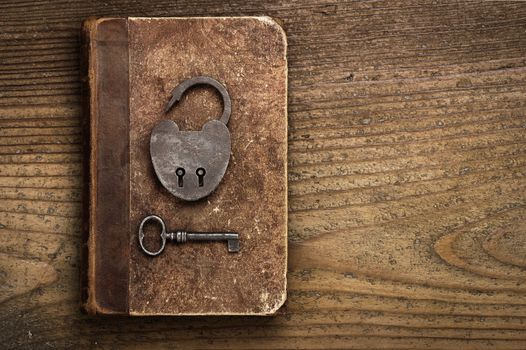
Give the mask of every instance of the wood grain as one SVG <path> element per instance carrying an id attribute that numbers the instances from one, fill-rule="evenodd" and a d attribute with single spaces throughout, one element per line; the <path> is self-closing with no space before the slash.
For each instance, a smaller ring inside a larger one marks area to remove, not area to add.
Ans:
<path id="1" fill-rule="evenodd" d="M 5 349 L 90 348 L 224 348 L 476 349 L 526 349 L 526 2 L 506 1 L 423 2 L 419 1 L 308 1 L 290 3 L 229 1 L 26 1 L 4 0 L 0 5 L 0 258 L 0 343 Z M 87 317 L 78 311 L 81 177 L 79 79 L 79 31 L 81 20 L 89 16 L 126 16 L 255 15 L 270 15 L 283 23 L 289 42 L 289 225 L 290 229 L 289 300 L 275 318 L 166 318 L 140 319 Z"/>

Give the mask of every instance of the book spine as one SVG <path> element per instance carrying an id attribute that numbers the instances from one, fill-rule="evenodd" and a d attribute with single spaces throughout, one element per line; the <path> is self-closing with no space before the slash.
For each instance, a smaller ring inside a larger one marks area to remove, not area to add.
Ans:
<path id="1" fill-rule="evenodd" d="M 89 255 L 90 209 L 91 204 L 90 193 L 90 137 L 91 139 L 90 124 L 91 109 L 90 102 L 91 95 L 90 86 L 90 66 L 92 62 L 90 55 L 90 37 L 96 21 L 95 19 L 91 18 L 83 22 L 81 30 L 80 78 L 81 84 L 81 101 L 82 111 L 81 118 L 82 140 L 83 167 L 82 190 L 81 194 L 82 212 L 82 225 L 80 257 L 81 258 L 80 273 L 80 295 L 81 309 L 86 312 L 91 313 L 95 312 L 90 306 L 89 295 L 90 297 L 89 282 L 89 278 L 88 274 L 90 263 Z"/>
<path id="2" fill-rule="evenodd" d="M 85 22 L 82 33 L 83 48 L 82 63 L 84 175 L 83 186 L 83 236 L 81 290 L 81 307 L 90 314 L 128 314 L 129 258 L 130 243 L 129 206 L 129 89 L 128 31 L 127 19 L 119 18 L 104 18 Z"/>

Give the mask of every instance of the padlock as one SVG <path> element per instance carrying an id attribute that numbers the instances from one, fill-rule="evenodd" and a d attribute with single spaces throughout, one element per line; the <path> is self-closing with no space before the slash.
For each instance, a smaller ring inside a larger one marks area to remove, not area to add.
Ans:
<path id="1" fill-rule="evenodd" d="M 231 142 L 230 133 L 227 124 L 229 120 L 231 111 L 231 102 L 230 97 L 225 87 L 215 79 L 205 76 L 199 76 L 183 82 L 172 91 L 172 97 L 165 109 L 165 114 L 179 101 L 186 90 L 195 85 L 209 85 L 213 87 L 221 94 L 223 102 L 223 112 L 220 120 L 211 120 L 204 124 L 200 131 L 180 131 L 176 123 L 171 120 L 163 120 L 156 125 L 151 133 L 150 144 L 151 158 L 156 175 L 163 186 L 172 194 L 178 198 L 189 201 L 194 201 L 207 196 L 215 190 L 223 178 L 229 163 L 231 148 Z"/>

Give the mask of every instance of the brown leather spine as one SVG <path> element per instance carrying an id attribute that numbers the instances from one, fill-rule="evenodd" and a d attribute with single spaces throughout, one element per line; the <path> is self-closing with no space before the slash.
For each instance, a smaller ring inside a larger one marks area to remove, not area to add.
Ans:
<path id="1" fill-rule="evenodd" d="M 85 166 L 84 179 L 85 208 L 84 213 L 84 261 L 82 281 L 82 306 L 88 313 L 113 314 L 128 314 L 129 214 L 129 149 L 128 32 L 126 19 L 87 20 L 83 26 L 84 70 L 84 144 L 87 162 Z"/>
<path id="2" fill-rule="evenodd" d="M 80 291 L 81 309 L 88 312 L 89 286 L 88 272 L 89 268 L 88 248 L 89 232 L 89 210 L 90 206 L 89 185 L 89 166 L 90 144 L 90 100 L 89 77 L 90 55 L 89 57 L 90 35 L 95 19 L 89 19 L 83 22 L 81 33 L 81 55 L 80 68 L 82 116 L 81 122 L 82 128 L 83 171 L 82 194 L 82 240 L 81 248 Z"/>

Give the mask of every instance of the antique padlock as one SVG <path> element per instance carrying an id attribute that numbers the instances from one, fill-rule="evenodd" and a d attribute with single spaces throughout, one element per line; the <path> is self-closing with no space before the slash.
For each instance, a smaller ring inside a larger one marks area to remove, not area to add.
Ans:
<path id="1" fill-rule="evenodd" d="M 231 102 L 230 97 L 225 87 L 215 79 L 205 76 L 199 76 L 183 82 L 172 91 L 172 97 L 164 110 L 167 112 L 179 101 L 186 90 L 195 85 L 209 85 L 215 88 L 221 94 L 223 102 L 223 113 L 219 120 L 211 120 L 204 124 L 200 131 L 180 131 L 176 123 L 171 120 L 163 120 L 156 125 L 151 133 L 150 144 L 151 158 L 156 175 L 163 186 L 173 195 L 183 200 L 194 201 L 207 196 L 216 189 L 224 175 L 230 159 L 231 145 L 230 133 L 227 124 L 229 120 L 231 111 Z"/>

